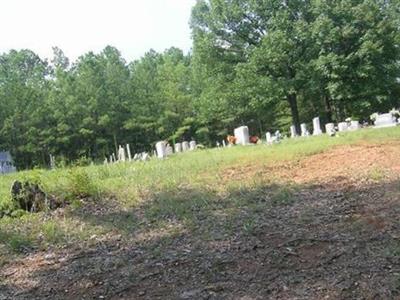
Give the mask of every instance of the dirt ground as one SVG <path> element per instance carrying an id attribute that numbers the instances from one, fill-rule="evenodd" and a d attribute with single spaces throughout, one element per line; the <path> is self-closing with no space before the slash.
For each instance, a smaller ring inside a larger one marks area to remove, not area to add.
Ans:
<path id="1" fill-rule="evenodd" d="M 144 237 L 135 232 L 135 238 L 129 239 L 113 234 L 103 236 L 89 247 L 80 245 L 63 249 L 32 253 L 4 266 L 0 271 L 0 299 L 247 299 L 400 299 L 400 142 L 393 142 L 382 145 L 362 144 L 336 147 L 328 151 L 294 161 L 270 165 L 253 165 L 225 170 L 221 176 L 223 182 L 235 178 L 271 176 L 296 187 L 290 201 L 283 201 L 278 205 L 267 205 L 269 190 L 248 191 L 247 195 L 254 205 L 254 210 L 239 212 L 229 231 L 222 230 L 227 220 L 227 208 L 210 212 L 220 223 L 210 226 L 211 220 L 200 210 L 194 210 L 193 214 L 198 221 L 192 230 L 188 230 L 178 221 L 169 218 L 170 226 L 177 226 L 175 233 L 159 231 Z M 131 213 L 140 217 L 140 210 Z M 129 211 L 125 217 L 130 218 Z"/>

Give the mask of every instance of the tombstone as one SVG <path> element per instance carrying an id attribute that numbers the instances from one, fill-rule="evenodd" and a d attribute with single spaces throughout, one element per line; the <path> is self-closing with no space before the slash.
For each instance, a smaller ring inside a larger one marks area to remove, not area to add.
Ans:
<path id="1" fill-rule="evenodd" d="M 148 153 L 147 152 L 143 152 L 141 155 L 141 159 L 142 161 L 146 161 L 150 160 L 150 157 Z M 170 147 L 171 149 L 173 148 L 171 147 Z"/>
<path id="2" fill-rule="evenodd" d="M 195 141 L 193 139 L 191 142 L 190 140 L 189 146 L 190 150 L 195 150 L 197 146 Z"/>
<path id="3" fill-rule="evenodd" d="M 220 146 L 220 144 L 218 140 L 216 143 L 217 148 L 221 147 Z"/>
<path id="4" fill-rule="evenodd" d="M 114 163 L 118 161 L 117 160 L 114 152 L 112 155 L 112 158 Z"/>
<path id="5" fill-rule="evenodd" d="M 309 134 L 308 129 L 307 131 L 307 127 L 305 123 L 303 123 L 299 126 L 301 126 L 301 136 L 308 136 Z"/>
<path id="6" fill-rule="evenodd" d="M 10 152 L 6 151 L 4 152 L 0 152 L 0 174 L 3 174 L 15 172 L 16 170 L 15 166 L 13 165 L 13 161 Z"/>
<path id="7" fill-rule="evenodd" d="M 118 153 L 118 161 L 120 162 L 122 161 L 123 163 L 126 159 L 125 155 L 125 151 L 123 147 L 121 146 L 119 146 Z"/>
<path id="8" fill-rule="evenodd" d="M 134 161 L 138 160 L 139 156 L 138 152 L 137 154 L 136 152 L 133 158 Z"/>
<path id="9" fill-rule="evenodd" d="M 223 147 L 226 147 L 226 143 L 225 140 L 222 140 L 222 143 Z"/>
<path id="10" fill-rule="evenodd" d="M 234 131 L 234 135 L 236 139 L 236 144 L 246 145 L 249 144 L 249 131 L 247 126 L 243 126 L 236 128 Z"/>
<path id="11" fill-rule="evenodd" d="M 56 165 L 55 162 L 55 158 L 54 156 L 50 154 L 50 167 L 52 170 L 55 169 Z"/>
<path id="12" fill-rule="evenodd" d="M 336 132 L 334 123 L 327 123 L 325 126 L 326 132 L 328 135 L 333 136 L 334 136 Z"/>
<path id="13" fill-rule="evenodd" d="M 296 127 L 293 125 L 290 126 L 291 138 L 293 138 L 297 136 L 296 130 Z"/>
<path id="14" fill-rule="evenodd" d="M 266 143 L 268 144 L 272 144 L 272 137 L 270 132 L 267 132 L 266 135 Z"/>
<path id="15" fill-rule="evenodd" d="M 161 159 L 166 157 L 167 153 L 166 152 L 166 145 L 165 141 L 160 141 L 156 143 L 156 147 L 157 157 Z"/>
<path id="16" fill-rule="evenodd" d="M 126 148 L 129 162 L 130 161 L 132 161 L 131 153 L 129 144 L 126 144 Z"/>
<path id="17" fill-rule="evenodd" d="M 348 130 L 348 123 L 346 122 L 342 122 L 338 123 L 338 130 L 339 132 L 343 132 Z"/>
<path id="18" fill-rule="evenodd" d="M 272 143 L 279 143 L 282 137 L 282 136 L 279 130 L 277 130 L 271 140 Z"/>
<path id="19" fill-rule="evenodd" d="M 103 162 L 104 165 L 107 165 L 108 163 L 107 157 L 106 156 Z"/>
<path id="20" fill-rule="evenodd" d="M 378 114 L 375 121 L 374 122 L 374 128 L 379 128 L 396 126 L 397 125 L 396 118 L 390 113 L 387 113 L 383 114 Z"/>
<path id="21" fill-rule="evenodd" d="M 322 133 L 322 131 L 320 125 L 320 121 L 319 117 L 315 117 L 313 120 L 313 135 L 321 135 Z"/>
<path id="22" fill-rule="evenodd" d="M 361 127 L 358 121 L 354 121 L 352 120 L 348 123 L 350 123 L 350 127 L 349 125 L 348 130 L 354 131 L 360 129 Z"/>
<path id="23" fill-rule="evenodd" d="M 183 152 L 188 151 L 190 147 L 189 148 L 189 143 L 187 141 L 183 141 L 185 142 L 182 142 L 182 150 Z"/>
<path id="24" fill-rule="evenodd" d="M 177 153 L 182 152 L 182 144 L 180 143 L 176 143 L 175 146 L 175 152 Z"/>
<path id="25" fill-rule="evenodd" d="M 173 154 L 173 148 L 168 144 L 167 143 L 166 150 L 166 155 L 169 156 Z"/>

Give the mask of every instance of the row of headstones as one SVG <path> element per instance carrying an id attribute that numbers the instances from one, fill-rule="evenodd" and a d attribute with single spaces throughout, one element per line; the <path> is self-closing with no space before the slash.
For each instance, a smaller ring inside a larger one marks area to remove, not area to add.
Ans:
<path id="1" fill-rule="evenodd" d="M 120 145 L 118 149 L 117 156 L 113 152 L 109 157 L 109 159 L 105 158 L 104 163 L 104 164 L 120 162 L 131 161 L 146 161 L 150 159 L 150 157 L 149 153 L 145 152 L 137 153 L 132 157 L 129 144 L 126 144 L 126 148 Z"/>
<path id="2" fill-rule="evenodd" d="M 350 131 L 357 130 L 361 128 L 361 126 L 358 121 L 352 120 L 348 120 L 350 121 L 342 122 L 338 123 L 337 128 L 334 123 L 329 123 L 325 124 L 325 129 L 326 133 L 330 135 L 334 135 L 337 131 L 341 132 L 346 131 Z M 320 135 L 323 133 L 321 129 L 320 121 L 319 117 L 317 117 L 313 119 L 313 135 Z M 300 136 L 309 136 L 310 134 L 309 130 L 307 129 L 307 125 L 304 123 L 300 124 L 301 130 Z M 290 128 L 291 136 L 293 138 L 297 136 L 298 136 L 296 129 L 294 125 L 293 124 Z"/>
<path id="3" fill-rule="evenodd" d="M 173 154 L 173 152 L 178 153 L 195 150 L 197 146 L 196 142 L 193 140 L 189 142 L 185 141 L 181 143 L 176 143 L 174 147 L 174 149 L 165 141 L 160 141 L 156 143 L 156 149 L 155 153 L 157 157 L 161 159 Z"/>

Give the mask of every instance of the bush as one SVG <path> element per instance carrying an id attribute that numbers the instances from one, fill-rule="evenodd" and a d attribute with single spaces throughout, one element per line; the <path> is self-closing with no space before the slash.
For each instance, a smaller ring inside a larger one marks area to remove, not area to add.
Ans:
<path id="1" fill-rule="evenodd" d="M 68 175 L 68 181 L 69 185 L 68 188 L 69 196 L 74 199 L 78 198 L 82 198 L 95 197 L 97 193 L 96 187 L 89 175 L 85 169 L 80 167 L 76 167 L 69 170 Z"/>

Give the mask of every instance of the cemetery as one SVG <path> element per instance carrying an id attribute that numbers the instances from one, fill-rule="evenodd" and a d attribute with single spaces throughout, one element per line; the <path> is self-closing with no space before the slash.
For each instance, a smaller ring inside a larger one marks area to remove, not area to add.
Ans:
<path id="1" fill-rule="evenodd" d="M 76 1 L 55 5 L 49 1 L 5 1 L 3 5 L 0 63 L 0 300 L 83 299 L 211 299 L 259 300 L 265 299 L 400 299 L 400 2 L 392 0 L 319 1 L 226 0 Z"/>
<path id="2" fill-rule="evenodd" d="M 251 134 L 246 126 L 239 126 L 229 139 L 221 141 L 218 148 L 199 150 L 194 140 L 169 144 L 166 140 L 155 143 L 155 153 L 134 153 L 129 145 L 119 145 L 118 151 L 102 164 L 74 168 L 68 171 L 60 168 L 22 172 L 3 175 L 0 185 L 2 216 L 0 220 L 0 252 L 4 266 L 0 271 L 0 276 L 6 276 L 6 284 L 12 278 L 22 295 L 40 297 L 51 287 L 60 298 L 87 293 L 68 279 L 103 281 L 107 291 L 94 285 L 90 289 L 92 295 L 110 297 L 115 294 L 124 297 L 138 292 L 153 299 L 159 291 L 158 285 L 167 280 L 179 283 L 189 272 L 193 277 L 173 293 L 178 298 L 190 295 L 196 298 L 215 293 L 198 288 L 202 281 L 217 284 L 223 279 L 225 287 L 217 294 L 230 296 L 232 291 L 239 293 L 232 277 L 219 272 L 209 278 L 209 268 L 225 262 L 224 269 L 229 275 L 240 271 L 242 280 L 250 282 L 253 267 L 257 264 L 259 276 L 270 282 L 272 293 L 280 293 L 279 280 L 290 282 L 310 266 L 322 264 L 302 279 L 303 283 L 312 284 L 314 276 L 329 278 L 333 271 L 335 280 L 343 280 L 343 285 L 362 268 L 374 268 L 376 274 L 384 274 L 396 255 L 381 256 L 385 249 L 397 249 L 397 243 L 392 237 L 398 224 L 397 213 L 400 203 L 393 201 L 400 193 L 396 187 L 400 167 L 398 163 L 400 127 L 364 128 L 349 119 L 342 125 L 330 123 L 323 125 L 314 118 L 311 130 L 302 126 L 302 134 L 289 138 L 278 132 L 266 132 L 266 141 L 251 144 Z M 27 212 L 7 213 L 7 199 L 13 183 L 13 199 L 27 206 Z M 28 264 L 26 273 L 21 273 L 11 257 L 24 260 L 26 253 L 30 253 L 32 261 L 44 260 L 46 265 Z M 125 290 L 130 276 L 142 277 L 138 290 Z M 124 261 L 109 275 L 107 264 Z M 0 284 L 6 295 L 14 295 L 17 290 Z M 358 293 L 368 295 L 374 290 L 354 287 Z M 37 283 L 18 286 L 33 275 Z M 383 280 L 380 276 L 379 284 L 390 286 L 390 276 Z M 366 239 L 369 245 L 368 252 L 361 245 Z M 52 280 L 54 269 L 60 272 L 56 280 Z M 261 292 L 263 283 L 256 283 L 255 288 Z M 125 269 L 126 263 L 137 267 Z M 331 227 L 326 231 L 321 222 Z M 102 272 L 94 271 L 95 264 Z M 388 288 L 383 295 L 391 295 Z M 191 264 L 190 269 L 181 260 Z M 374 278 L 367 281 L 377 283 Z"/>

